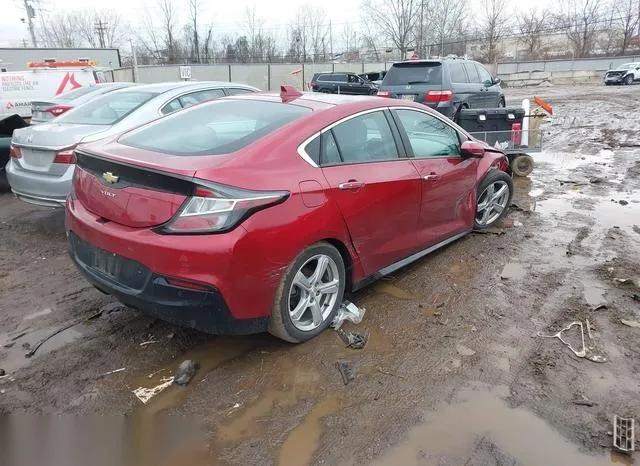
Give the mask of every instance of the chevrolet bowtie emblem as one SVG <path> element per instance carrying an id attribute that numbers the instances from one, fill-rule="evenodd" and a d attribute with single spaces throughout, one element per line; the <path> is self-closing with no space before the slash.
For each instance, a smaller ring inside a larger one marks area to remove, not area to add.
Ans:
<path id="1" fill-rule="evenodd" d="M 102 176 L 103 180 L 107 183 L 112 184 L 116 183 L 119 179 L 119 176 L 114 175 L 110 172 L 104 172 Z"/>

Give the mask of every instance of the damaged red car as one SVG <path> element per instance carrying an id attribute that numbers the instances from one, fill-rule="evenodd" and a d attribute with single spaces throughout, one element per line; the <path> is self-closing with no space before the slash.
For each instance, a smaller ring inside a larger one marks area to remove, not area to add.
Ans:
<path id="1" fill-rule="evenodd" d="M 452 122 L 419 104 L 376 98 L 302 93 L 285 87 L 280 94 L 254 94 L 218 99 L 162 118 L 113 139 L 78 147 L 72 193 L 67 202 L 66 224 L 71 256 L 84 276 L 101 291 L 113 295 L 124 304 L 168 321 L 215 334 L 268 332 L 289 342 L 300 342 L 316 336 L 333 321 L 344 296 L 477 229 L 488 228 L 505 215 L 514 189 L 504 154 L 477 141 Z"/>

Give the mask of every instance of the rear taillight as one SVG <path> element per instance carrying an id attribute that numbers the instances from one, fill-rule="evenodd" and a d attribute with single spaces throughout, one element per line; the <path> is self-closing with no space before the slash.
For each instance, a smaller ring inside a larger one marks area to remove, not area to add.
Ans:
<path id="1" fill-rule="evenodd" d="M 68 106 L 60 105 L 59 106 L 55 106 L 47 108 L 46 111 L 50 113 L 55 117 L 56 117 L 61 115 L 72 108 L 72 107 Z"/>
<path id="2" fill-rule="evenodd" d="M 377 96 L 389 98 L 393 97 L 390 91 L 378 91 L 377 94 Z"/>
<path id="3" fill-rule="evenodd" d="M 425 96 L 424 102 L 433 103 L 445 102 L 450 101 L 453 97 L 453 92 L 449 90 L 433 90 L 428 92 Z"/>
<path id="4" fill-rule="evenodd" d="M 21 148 L 12 144 L 10 146 L 10 157 L 16 159 L 18 159 L 22 157 Z"/>
<path id="5" fill-rule="evenodd" d="M 222 233 L 234 228 L 255 212 L 284 202 L 290 196 L 288 191 L 253 191 L 220 185 L 208 184 L 206 185 L 199 185 L 195 188 L 192 196 L 187 199 L 174 218 L 168 223 L 160 228 L 159 232 L 171 234 Z"/>
<path id="6" fill-rule="evenodd" d="M 309 88 L 312 89 L 316 89 L 317 87 L 317 83 L 315 82 L 310 82 L 309 84 Z"/>
<path id="7" fill-rule="evenodd" d="M 74 152 L 75 146 L 70 148 L 56 152 L 54 158 L 53 163 L 66 164 L 76 164 L 76 157 Z"/>

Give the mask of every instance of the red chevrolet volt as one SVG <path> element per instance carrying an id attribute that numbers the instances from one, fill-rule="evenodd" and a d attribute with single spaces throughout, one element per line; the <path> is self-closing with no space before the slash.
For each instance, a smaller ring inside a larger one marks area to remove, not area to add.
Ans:
<path id="1" fill-rule="evenodd" d="M 78 147 L 72 193 L 67 202 L 66 225 L 72 259 L 90 282 L 127 305 L 171 322 L 214 334 L 268 332 L 289 342 L 300 342 L 316 336 L 332 322 L 346 293 L 354 291 L 477 229 L 487 228 L 507 213 L 513 190 L 504 154 L 477 141 L 447 119 L 419 104 L 378 98 L 302 93 L 285 87 L 280 94 L 256 94 L 230 97 L 204 103 L 155 121 L 112 139 Z"/>

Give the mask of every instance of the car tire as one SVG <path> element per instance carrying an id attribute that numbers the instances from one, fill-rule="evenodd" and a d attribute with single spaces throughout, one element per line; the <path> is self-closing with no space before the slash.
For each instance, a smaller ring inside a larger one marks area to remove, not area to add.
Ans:
<path id="1" fill-rule="evenodd" d="M 505 97 L 501 97 L 498 104 L 498 108 L 505 108 L 506 106 L 506 102 L 504 98 Z"/>
<path id="2" fill-rule="evenodd" d="M 519 154 L 511 161 L 510 166 L 512 171 L 514 175 L 522 177 L 528 176 L 533 170 L 534 166 L 534 162 L 532 157 L 528 155 L 524 154 Z"/>
<path id="3" fill-rule="evenodd" d="M 624 80 L 625 85 L 632 85 L 634 81 L 634 78 L 632 74 L 630 74 L 626 76 Z"/>
<path id="4" fill-rule="evenodd" d="M 474 229 L 481 230 L 489 228 L 505 216 L 510 205 L 513 194 L 513 183 L 511 177 L 506 173 L 496 169 L 492 169 L 479 184 L 477 189 L 476 210 L 476 216 L 474 222 Z M 504 192 L 498 193 L 503 188 L 507 188 Z"/>
<path id="5" fill-rule="evenodd" d="M 327 242 L 319 242 L 303 250 L 286 269 L 276 292 L 268 328 L 269 333 L 283 340 L 293 343 L 299 343 L 315 337 L 327 328 L 333 320 L 339 309 L 343 299 L 346 281 L 346 275 L 344 261 L 337 249 Z M 334 287 L 328 287 L 337 280 L 335 292 L 323 293 L 318 289 L 320 285 L 324 284 L 327 290 Z M 321 262 L 326 265 L 321 276 L 316 278 Z M 299 274 L 303 275 L 307 282 L 303 281 Z"/>

